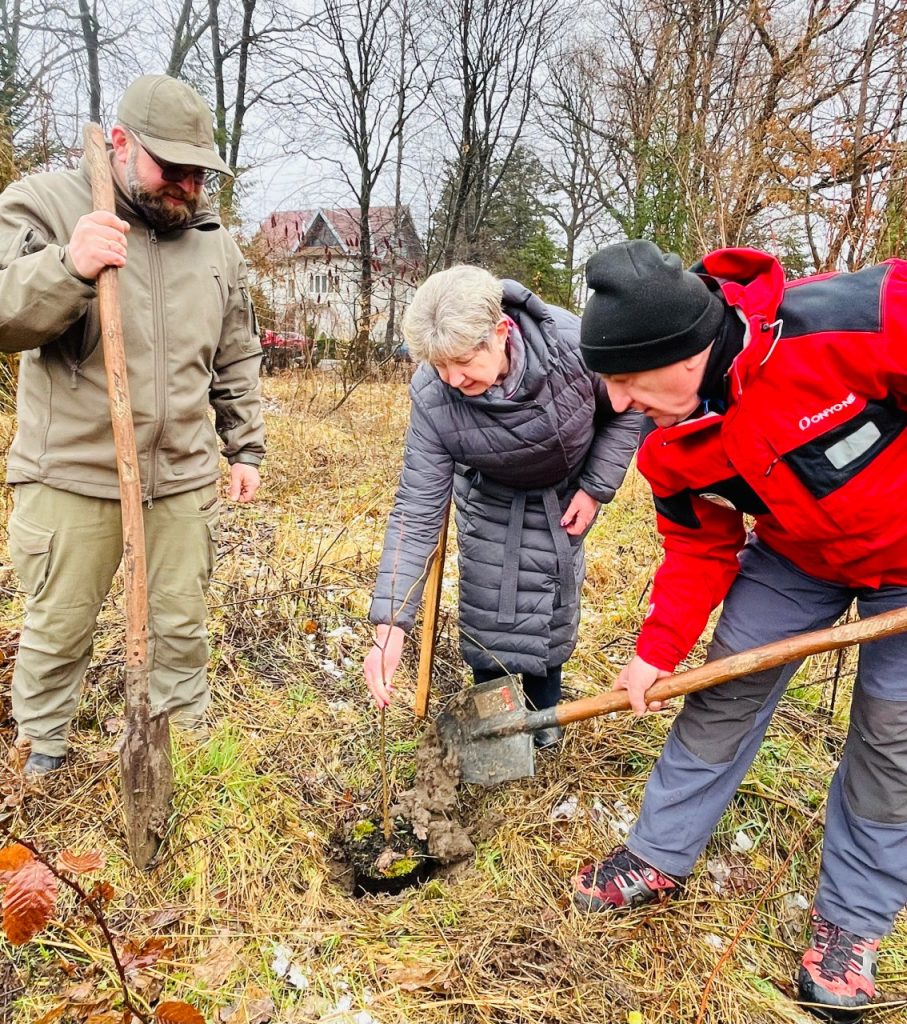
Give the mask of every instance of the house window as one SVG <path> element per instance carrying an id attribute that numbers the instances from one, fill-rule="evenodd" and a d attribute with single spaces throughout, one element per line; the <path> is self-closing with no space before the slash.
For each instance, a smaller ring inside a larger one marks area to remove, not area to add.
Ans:
<path id="1" fill-rule="evenodd" d="M 309 292 L 314 294 L 323 295 L 337 290 L 334 282 L 328 273 L 309 273 L 308 278 Z"/>

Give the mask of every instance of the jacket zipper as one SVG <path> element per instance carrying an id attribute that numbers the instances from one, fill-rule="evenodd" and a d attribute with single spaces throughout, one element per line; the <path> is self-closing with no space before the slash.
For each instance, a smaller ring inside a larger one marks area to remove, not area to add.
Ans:
<path id="1" fill-rule="evenodd" d="M 149 475 L 146 500 L 148 509 L 153 508 L 153 495 L 156 483 L 156 452 L 164 431 L 166 411 L 165 381 L 166 351 L 165 317 L 163 309 L 163 288 L 160 253 L 156 231 L 152 228 L 149 234 L 150 244 L 151 288 L 152 292 L 155 393 L 155 417 L 157 424 L 149 450 Z"/>

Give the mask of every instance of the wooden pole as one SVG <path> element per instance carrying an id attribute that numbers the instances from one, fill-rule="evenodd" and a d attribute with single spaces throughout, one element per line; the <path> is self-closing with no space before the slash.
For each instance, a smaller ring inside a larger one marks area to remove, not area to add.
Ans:
<path id="1" fill-rule="evenodd" d="M 907 631 L 907 607 L 781 640 L 704 664 L 696 668 L 675 674 L 654 684 L 645 694 L 647 703 L 666 700 L 711 687 L 727 681 L 795 661 L 810 655 L 868 642 Z M 630 708 L 627 692 L 619 689 L 557 706 L 557 720 L 560 725 Z"/>
<path id="2" fill-rule="evenodd" d="M 146 868 L 158 850 L 169 815 L 173 788 L 168 717 L 166 712 L 151 716 L 149 691 L 147 575 L 140 478 L 126 368 L 117 269 L 106 266 L 97 279 L 101 332 L 121 499 L 126 609 L 125 718 L 123 741 L 120 749 L 121 789 L 125 812 L 128 849 L 137 867 Z M 91 122 L 83 128 L 84 149 L 90 170 L 93 209 L 115 213 L 115 196 L 111 170 L 101 127 Z"/>
<path id="3" fill-rule="evenodd" d="M 437 629 L 450 511 L 449 505 L 444 517 L 438 544 L 433 554 L 423 597 L 423 615 L 415 706 L 416 717 L 421 719 L 426 717 L 428 710 L 430 686 L 437 635 Z"/>

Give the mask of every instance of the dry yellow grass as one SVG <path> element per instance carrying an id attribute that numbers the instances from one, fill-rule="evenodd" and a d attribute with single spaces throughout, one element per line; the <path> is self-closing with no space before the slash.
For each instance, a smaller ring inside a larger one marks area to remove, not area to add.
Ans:
<path id="1" fill-rule="evenodd" d="M 669 724 L 667 715 L 639 722 L 626 715 L 573 726 L 561 754 L 541 759 L 538 777 L 488 791 L 465 786 L 460 810 L 477 843 L 476 858 L 399 897 L 351 899 L 335 881 L 329 837 L 344 824 L 375 809 L 379 792 L 377 715 L 365 696 L 359 668 L 371 634 L 365 621 L 370 587 L 399 468 L 407 410 L 406 386 L 398 381 L 361 387 L 337 412 L 329 380 L 267 379 L 270 449 L 261 501 L 226 513 L 221 558 L 211 593 L 213 727 L 207 740 L 177 737 L 175 814 L 162 863 L 146 875 L 134 872 L 124 854 L 113 747 L 122 649 L 120 592 L 106 606 L 79 716 L 71 766 L 14 809 L 11 826 L 47 849 L 99 847 L 109 859 L 104 874 L 117 890 L 109 915 L 118 935 L 166 937 L 175 952 L 151 972 L 168 997 L 192 1001 L 210 1021 L 257 1021 L 270 1004 L 277 1023 L 400 1024 L 619 1024 L 635 1010 L 647 1024 L 696 1022 L 707 983 L 712 982 L 702 1020 L 715 1024 L 812 1020 L 788 1000 L 805 930 L 805 912 L 789 908 L 794 895 L 810 896 L 817 873 L 823 795 L 841 744 L 853 659 L 842 659 L 837 706 L 828 712 L 837 656 L 813 659 L 777 716 L 761 752 L 681 901 L 618 918 L 582 917 L 567 906 L 569 880 L 583 860 L 619 842 Z M 633 475 L 591 536 L 581 646 L 565 674 L 571 696 L 605 688 L 630 651 L 658 554 L 645 484 Z M 96 932 L 65 910 L 38 942 L 16 950 L 0 944 L 0 1023 L 32 1024 L 72 982 L 58 966 L 63 956 L 99 990 L 114 987 L 110 960 Z M 415 649 L 411 644 L 389 723 L 392 785 L 406 786 L 418 733 L 411 712 Z M 450 559 L 433 702 L 435 710 L 465 675 L 456 651 L 454 568 Z M 907 991 L 907 930 L 903 921 L 883 952 L 881 986 L 886 995 Z M 1 575 L 3 651 L 12 655 L 22 605 L 6 557 Z M 0 685 L 0 739 L 11 743 L 8 661 Z M 719 894 L 705 863 L 710 857 L 733 867 L 732 891 Z M 729 848 L 741 828 L 754 842 L 753 850 L 735 857 Z M 904 1008 L 874 1010 L 872 1020 L 907 1021 Z M 280 978 L 273 966 L 278 945 L 294 966 Z M 4 791 L 17 791 L 13 774 L 1 768 Z"/>

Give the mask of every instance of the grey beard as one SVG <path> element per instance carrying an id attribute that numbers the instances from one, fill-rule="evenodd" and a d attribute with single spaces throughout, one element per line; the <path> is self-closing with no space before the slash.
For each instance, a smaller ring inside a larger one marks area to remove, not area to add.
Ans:
<path id="1" fill-rule="evenodd" d="M 149 190 L 139 181 L 135 168 L 134 153 L 128 161 L 126 171 L 126 183 L 132 203 L 152 228 L 161 231 L 168 231 L 187 227 L 196 213 L 198 206 L 198 198 L 184 197 L 185 205 L 181 207 L 171 207 L 165 203 L 163 196 Z"/>

